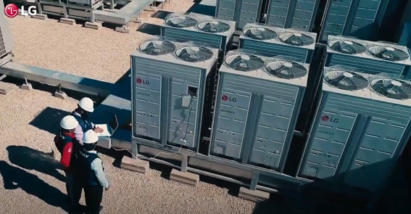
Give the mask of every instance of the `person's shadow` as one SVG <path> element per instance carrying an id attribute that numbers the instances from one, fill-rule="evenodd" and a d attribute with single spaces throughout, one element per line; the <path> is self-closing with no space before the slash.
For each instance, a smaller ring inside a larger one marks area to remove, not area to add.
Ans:
<path id="1" fill-rule="evenodd" d="M 50 153 L 46 153 L 24 146 L 8 146 L 7 149 L 10 162 L 22 168 L 30 170 L 34 170 L 54 177 L 59 180 L 65 183 L 65 176 L 56 169 L 61 169 L 61 166 L 58 161 L 54 159 L 54 150 Z"/>
<path id="2" fill-rule="evenodd" d="M 37 197 L 45 202 L 51 206 L 60 207 L 67 212 L 69 212 L 68 204 L 66 204 L 66 195 L 59 190 L 52 186 L 48 184 L 36 176 L 23 170 L 13 166 L 4 161 L 0 161 L 0 173 L 3 179 L 5 189 L 11 190 L 20 188 L 24 191 L 29 194 Z"/>

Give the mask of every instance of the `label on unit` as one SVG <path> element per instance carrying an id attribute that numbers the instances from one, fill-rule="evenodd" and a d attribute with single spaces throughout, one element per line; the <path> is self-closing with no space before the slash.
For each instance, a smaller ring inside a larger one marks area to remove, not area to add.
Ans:
<path id="1" fill-rule="evenodd" d="M 217 16 L 216 16 L 218 19 L 229 20 L 233 21 L 234 20 L 236 4 L 236 0 L 219 0 L 218 3 L 218 7 Z"/>
<path id="2" fill-rule="evenodd" d="M 291 26 L 293 28 L 300 29 L 305 31 L 309 31 L 310 30 L 311 22 L 313 21 L 314 15 L 315 14 L 313 14 L 317 4 L 316 1 L 318 0 L 297 0 L 295 8 L 294 15 Z"/>
<path id="3" fill-rule="evenodd" d="M 251 93 L 235 90 L 225 89 L 223 88 L 220 94 L 219 102 L 217 100 L 218 110 L 214 127 L 214 138 L 213 153 L 230 157 L 235 158 L 240 158 L 245 132 L 248 116 L 250 105 L 251 97 Z"/>
<path id="4" fill-rule="evenodd" d="M 157 75 L 148 75 L 136 74 L 136 82 L 134 92 L 134 103 L 136 112 L 134 112 L 135 118 L 134 131 L 136 135 L 139 135 L 159 139 L 160 137 L 160 130 L 161 94 L 161 76 Z"/>
<path id="5" fill-rule="evenodd" d="M 268 96 L 264 96 L 258 123 L 256 130 L 256 134 L 250 158 L 250 162 L 256 164 L 261 164 L 276 169 L 279 167 L 280 162 L 286 141 L 290 123 L 293 113 L 294 103 L 286 102 L 278 98 Z"/>
<path id="6" fill-rule="evenodd" d="M 357 114 L 326 108 L 322 113 L 317 120 L 318 125 L 315 129 L 313 136 L 310 137 L 310 141 L 305 153 L 305 159 L 300 174 L 304 177 L 320 178 L 321 179 L 334 176 L 348 141 L 353 127 L 357 117 Z"/>
<path id="7" fill-rule="evenodd" d="M 241 3 L 241 7 L 238 24 L 238 28 L 242 29 L 247 23 L 253 23 L 258 22 L 260 4 L 260 0 L 242 0 Z"/>
<path id="8" fill-rule="evenodd" d="M 195 147 L 195 133 L 197 113 L 197 99 L 195 96 L 191 96 L 190 103 L 187 107 L 183 106 L 183 97 L 188 96 L 188 87 L 185 81 L 174 78 L 172 80 L 170 110 L 169 133 L 168 141 L 171 143 L 183 145 L 193 148 Z"/>
<path id="9" fill-rule="evenodd" d="M 392 167 L 393 161 L 392 157 L 398 148 L 398 145 L 403 137 L 407 124 L 401 123 L 400 122 L 387 119 L 372 117 L 369 122 L 363 133 L 360 141 L 357 147 L 356 153 L 351 161 L 350 166 L 346 173 L 345 180 L 346 184 L 360 188 L 366 189 L 371 191 L 379 188 L 382 180 L 387 175 L 389 169 Z"/>
<path id="10" fill-rule="evenodd" d="M 373 24 L 375 20 L 380 6 L 381 0 L 377 0 L 367 1 L 361 0 L 357 9 L 354 19 L 351 30 L 351 34 L 358 30 Z"/>
<path id="11" fill-rule="evenodd" d="M 326 19 L 322 37 L 323 40 L 327 40 L 329 34 L 330 35 L 342 35 L 347 21 L 348 16 L 352 2 L 352 0 L 344 0 L 342 1 L 330 1 L 329 4 L 330 4 Z"/>
<path id="12" fill-rule="evenodd" d="M 269 9 L 268 14 L 267 24 L 271 26 L 284 28 L 286 24 L 287 18 L 289 11 L 290 0 L 271 0 Z"/>

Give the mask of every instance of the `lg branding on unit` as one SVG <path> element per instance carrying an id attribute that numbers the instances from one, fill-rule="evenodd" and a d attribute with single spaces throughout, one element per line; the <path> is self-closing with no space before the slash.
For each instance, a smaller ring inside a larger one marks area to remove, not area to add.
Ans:
<path id="1" fill-rule="evenodd" d="M 223 95 L 222 98 L 223 102 L 224 101 L 236 102 L 236 98 L 234 97 L 230 97 L 226 95 Z"/>
<path id="2" fill-rule="evenodd" d="M 12 18 L 16 17 L 19 13 L 19 8 L 14 4 L 9 4 L 5 6 L 4 11 L 5 14 L 8 18 Z M 27 10 L 26 11 L 24 6 L 21 6 L 20 10 L 21 14 L 21 15 L 25 16 L 28 15 L 32 16 L 37 14 L 36 6 L 29 6 Z"/>
<path id="3" fill-rule="evenodd" d="M 142 78 L 137 78 L 136 82 L 139 84 L 143 84 L 148 85 L 150 84 L 148 80 L 140 79 Z"/>
<path id="4" fill-rule="evenodd" d="M 325 122 L 339 123 L 337 122 L 339 122 L 338 118 L 328 117 L 330 116 L 325 115 L 321 117 L 321 120 Z"/>

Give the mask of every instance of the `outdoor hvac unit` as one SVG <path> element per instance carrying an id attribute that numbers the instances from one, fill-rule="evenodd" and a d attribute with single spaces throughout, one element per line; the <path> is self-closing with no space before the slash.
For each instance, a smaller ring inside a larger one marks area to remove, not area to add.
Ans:
<path id="1" fill-rule="evenodd" d="M 13 48 L 13 44 L 10 31 L 8 26 L 8 22 L 5 16 L 1 14 L 0 19 L 0 66 L 10 61 L 12 57 L 11 56 L 11 52 Z M 0 4 L 0 10 L 4 12 L 4 3 L 3 0 Z"/>
<path id="2" fill-rule="evenodd" d="M 411 84 L 401 80 L 395 80 L 385 76 L 375 76 L 354 72 L 354 69 L 340 66 L 325 67 L 324 74 L 323 95 L 308 141 L 299 171 L 299 176 L 311 179 L 324 179 L 334 182 L 338 181 L 350 186 L 368 190 L 376 190 L 390 173 L 393 164 L 401 153 L 407 142 L 411 133 L 410 121 L 411 117 Z"/>
<path id="3" fill-rule="evenodd" d="M 149 40 L 141 44 L 137 51 L 131 55 L 133 87 L 132 100 L 134 137 L 154 140 L 162 144 L 167 144 L 182 145 L 194 149 L 199 141 L 199 131 L 201 128 L 201 121 L 205 96 L 206 79 L 208 75 L 212 75 L 213 70 L 218 54 L 218 50 L 199 45 L 192 43 L 179 43 L 158 39 L 153 40 Z"/>
<path id="4" fill-rule="evenodd" d="M 316 34 L 312 33 L 289 29 L 284 29 L 254 24 L 247 24 L 244 28 L 240 37 L 240 47 L 244 49 L 253 50 L 268 56 L 284 55 L 292 57 L 301 62 L 310 63 L 315 48 Z"/>
<path id="5" fill-rule="evenodd" d="M 350 38 L 351 37 L 333 36 L 329 36 L 328 41 L 326 66 L 340 65 L 356 67 L 357 71 L 371 74 L 386 73 L 394 76 L 397 78 L 403 77 L 407 79 L 411 77 L 409 77 L 408 71 L 411 66 L 410 56 L 407 47 L 383 42 L 372 42 Z"/>
<path id="6" fill-rule="evenodd" d="M 251 51 L 240 50 L 238 51 L 230 51 L 227 55 L 224 63 L 219 70 L 219 80 L 211 141 L 211 154 L 239 160 L 243 163 L 247 163 L 268 167 L 279 171 L 283 170 L 284 162 L 287 155 L 306 85 L 308 69 L 308 65 L 298 63 L 288 57 L 281 56 L 274 58 L 265 58 Z"/>
<path id="7" fill-rule="evenodd" d="M 165 18 L 165 21 L 161 28 L 161 35 L 165 38 L 169 38 L 175 40 L 181 40 L 186 41 L 188 40 L 207 44 L 208 47 L 217 48 L 221 50 L 223 54 L 227 49 L 235 30 L 235 22 L 231 21 L 223 21 L 210 18 L 212 17 L 197 15 L 172 13 Z"/>

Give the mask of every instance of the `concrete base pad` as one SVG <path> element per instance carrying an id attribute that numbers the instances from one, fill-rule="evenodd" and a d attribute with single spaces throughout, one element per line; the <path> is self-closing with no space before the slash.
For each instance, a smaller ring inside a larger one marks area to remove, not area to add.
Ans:
<path id="1" fill-rule="evenodd" d="M 126 27 L 117 27 L 116 26 L 115 31 L 123 33 L 129 33 L 129 29 Z"/>
<path id="2" fill-rule="evenodd" d="M 62 99 L 66 99 L 67 98 L 67 94 L 65 92 L 61 91 L 56 91 L 54 94 L 55 97 Z"/>
<path id="3" fill-rule="evenodd" d="M 35 14 L 37 15 L 33 15 L 32 18 L 43 20 L 47 19 L 47 15 L 43 14 Z"/>
<path id="4" fill-rule="evenodd" d="M 147 171 L 148 173 L 149 167 L 149 162 L 147 161 L 142 160 L 138 159 L 134 159 L 129 157 L 124 156 L 122 159 L 120 167 L 124 169 L 141 173 L 146 174 Z"/>
<path id="5" fill-rule="evenodd" d="M 170 180 L 176 181 L 182 183 L 193 186 L 195 186 L 198 184 L 199 180 L 199 175 L 187 172 L 182 172 L 178 170 L 174 169 L 172 169 L 170 176 Z"/>
<path id="6" fill-rule="evenodd" d="M 264 192 L 259 190 L 252 190 L 242 187 L 241 187 L 239 191 L 239 193 L 238 197 L 241 198 L 251 201 L 255 202 L 259 202 L 264 201 L 268 199 L 269 199 L 270 195 L 268 192 Z"/>
<path id="7" fill-rule="evenodd" d="M 4 82 L 0 82 L 0 94 L 6 95 L 15 88 L 12 86 L 14 85 L 3 83 Z"/>
<path id="8" fill-rule="evenodd" d="M 60 18 L 60 23 L 71 25 L 75 25 L 76 21 L 74 19 L 66 18 Z"/>
<path id="9" fill-rule="evenodd" d="M 29 83 L 26 84 L 26 83 L 22 85 L 21 86 L 20 88 L 24 90 L 32 90 L 33 89 L 31 84 Z"/>
<path id="10" fill-rule="evenodd" d="M 93 22 L 95 23 L 90 22 L 86 22 L 84 25 L 85 28 L 88 28 L 98 30 L 101 26 L 101 24 L 99 23 Z"/>

